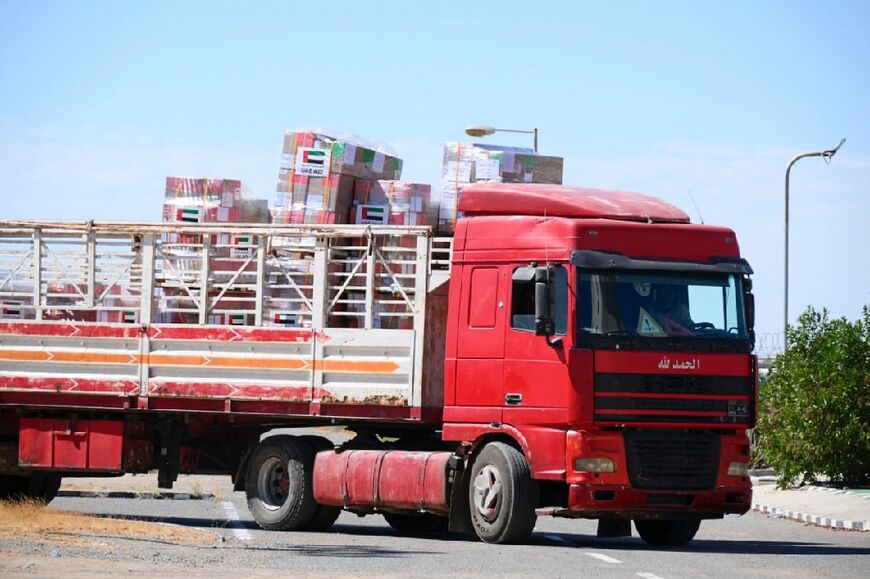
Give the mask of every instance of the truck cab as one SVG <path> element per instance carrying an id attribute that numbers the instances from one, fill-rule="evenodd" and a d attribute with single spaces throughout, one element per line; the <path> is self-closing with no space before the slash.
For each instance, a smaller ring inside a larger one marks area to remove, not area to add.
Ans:
<path id="1" fill-rule="evenodd" d="M 463 193 L 454 243 L 446 349 L 443 439 L 473 442 L 472 451 L 500 442 L 519 451 L 527 463 L 540 514 L 601 519 L 610 533 L 624 534 L 630 519 L 647 542 L 678 545 L 691 539 L 701 519 L 747 512 L 751 503 L 751 486 L 747 473 L 749 446 L 746 430 L 754 425 L 756 399 L 751 268 L 741 256 L 733 230 L 690 223 L 686 214 L 666 202 L 633 193 L 541 185 L 488 184 L 469 186 Z M 469 472 L 471 491 L 471 517 L 476 528 L 495 525 L 493 488 L 504 492 L 511 471 L 492 464 L 474 465 Z"/>

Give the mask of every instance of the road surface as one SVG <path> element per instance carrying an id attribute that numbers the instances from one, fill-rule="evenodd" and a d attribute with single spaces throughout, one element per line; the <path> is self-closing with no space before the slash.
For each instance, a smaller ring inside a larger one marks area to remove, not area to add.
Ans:
<path id="1" fill-rule="evenodd" d="M 540 518 L 531 542 L 524 545 L 489 545 L 467 537 L 416 538 L 400 536 L 379 516 L 358 517 L 344 512 L 335 527 L 326 533 L 288 533 L 260 531 L 248 513 L 243 493 L 230 493 L 222 497 L 200 500 L 178 500 L 59 497 L 48 509 L 70 511 L 176 525 L 199 533 L 194 545 L 180 545 L 159 539 L 82 536 L 77 541 L 56 543 L 49 537 L 39 541 L 14 537 L 0 537 L 0 576 L 53 576 L 62 571 L 66 576 L 118 575 L 143 576 L 159 571 L 164 575 L 259 576 L 282 574 L 325 577 L 350 576 L 485 576 L 698 578 L 725 577 L 866 577 L 870 566 L 870 534 L 820 529 L 755 513 L 703 523 L 695 541 L 683 548 L 663 549 L 649 547 L 638 538 L 596 539 L 594 521 Z"/>

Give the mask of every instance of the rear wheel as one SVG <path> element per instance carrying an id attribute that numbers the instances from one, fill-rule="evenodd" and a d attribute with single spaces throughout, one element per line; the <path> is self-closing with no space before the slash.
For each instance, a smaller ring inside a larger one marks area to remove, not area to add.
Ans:
<path id="1" fill-rule="evenodd" d="M 25 500 L 34 500 L 47 503 L 52 501 L 57 495 L 61 482 L 61 477 L 53 473 L 31 473 L 23 476 L 11 475 L 0 475 L 0 499 Z"/>
<path id="2" fill-rule="evenodd" d="M 312 483 L 313 451 L 306 441 L 290 436 L 275 436 L 264 439 L 257 447 L 251 456 L 246 479 L 246 488 L 248 507 L 257 524 L 268 530 L 305 530 L 312 519 L 317 509 L 312 493 Z"/>
<path id="3" fill-rule="evenodd" d="M 51 502 L 57 496 L 62 480 L 62 478 L 58 475 L 50 473 L 46 473 L 44 476 L 43 474 L 44 480 L 38 496 L 35 497 L 47 503 Z"/>
<path id="4" fill-rule="evenodd" d="M 656 546 L 681 546 L 690 542 L 698 531 L 700 524 L 700 520 L 634 520 L 635 526 L 638 533 L 646 543 Z"/>
<path id="5" fill-rule="evenodd" d="M 400 533 L 406 535 L 431 535 L 445 533 L 448 527 L 448 518 L 429 513 L 397 513 L 383 512 L 383 516 L 387 523 L 394 529 Z"/>
<path id="6" fill-rule="evenodd" d="M 476 458 L 472 467 L 469 494 L 471 521 L 476 533 L 481 540 L 491 543 L 508 543 L 521 542 L 529 537 L 536 523 L 535 509 L 538 501 L 538 485 L 532 478 L 528 464 L 520 451 L 504 443 L 494 442 L 486 445 Z"/>

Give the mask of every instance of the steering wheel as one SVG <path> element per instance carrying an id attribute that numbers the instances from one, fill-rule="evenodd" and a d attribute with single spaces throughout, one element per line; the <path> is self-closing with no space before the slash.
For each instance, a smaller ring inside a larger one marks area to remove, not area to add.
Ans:
<path id="1" fill-rule="evenodd" d="M 715 324 L 708 322 L 699 322 L 689 325 L 688 328 L 689 330 L 694 331 L 704 329 L 715 329 Z"/>

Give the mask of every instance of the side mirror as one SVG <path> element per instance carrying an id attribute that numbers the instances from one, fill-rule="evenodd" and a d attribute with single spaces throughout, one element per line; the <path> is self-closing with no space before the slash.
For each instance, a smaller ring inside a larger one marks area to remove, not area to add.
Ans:
<path id="1" fill-rule="evenodd" d="M 550 309 L 550 285 L 551 273 L 547 267 L 537 267 L 535 270 L 534 280 L 535 286 L 535 331 L 536 335 L 551 336 L 555 334 L 555 323 L 552 317 Z"/>

